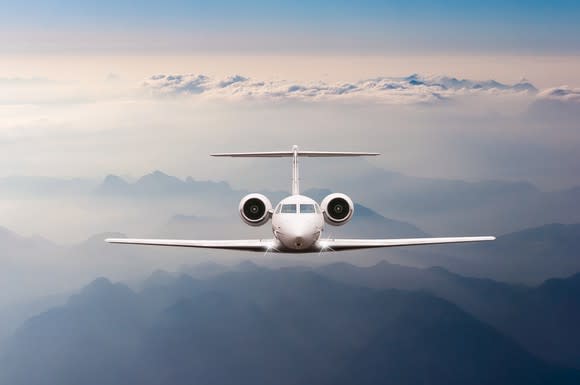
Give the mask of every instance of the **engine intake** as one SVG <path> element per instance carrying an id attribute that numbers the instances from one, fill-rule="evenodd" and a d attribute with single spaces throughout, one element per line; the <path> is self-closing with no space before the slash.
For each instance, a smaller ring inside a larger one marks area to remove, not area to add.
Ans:
<path id="1" fill-rule="evenodd" d="M 340 193 L 335 193 L 327 196 L 322 201 L 321 205 L 326 223 L 336 226 L 342 225 L 348 222 L 352 217 L 354 213 L 354 205 L 351 199 L 347 195 Z"/>
<path id="2" fill-rule="evenodd" d="M 245 196 L 241 201 L 239 207 L 240 216 L 245 223 L 251 226 L 260 226 L 264 224 L 269 220 L 271 216 L 272 204 L 268 198 L 261 194 L 254 193 Z"/>

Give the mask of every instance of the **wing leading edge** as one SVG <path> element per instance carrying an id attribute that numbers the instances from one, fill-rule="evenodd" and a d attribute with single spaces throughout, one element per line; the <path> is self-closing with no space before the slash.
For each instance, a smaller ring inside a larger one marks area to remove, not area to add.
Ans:
<path id="1" fill-rule="evenodd" d="M 333 239 L 321 240 L 319 243 L 323 250 L 325 249 L 337 251 L 374 248 L 410 246 L 429 245 L 442 244 L 459 243 L 478 242 L 495 240 L 495 237 L 491 236 L 479 236 L 475 237 L 453 237 L 431 238 L 418 238 L 396 239 Z"/>
<path id="2" fill-rule="evenodd" d="M 350 250 L 376 248 L 428 245 L 458 243 L 478 242 L 495 240 L 494 236 L 479 236 L 477 237 L 460 237 L 426 238 L 388 239 L 328 239 L 319 241 L 316 248 L 300 251 L 303 252 L 317 252 Z M 263 251 L 280 252 L 284 252 L 284 250 L 278 250 L 276 246 L 277 242 L 273 239 L 235 240 L 183 240 L 161 239 L 142 239 L 120 238 L 110 238 L 105 241 L 109 243 L 139 245 L 160 246 L 183 247 L 214 249 L 265 252 Z M 285 250 L 288 252 L 294 252 L 291 250 Z"/>
<path id="3" fill-rule="evenodd" d="M 109 243 L 140 245 L 163 246 L 200 248 L 249 251 L 266 251 L 273 247 L 274 243 L 273 240 L 264 239 L 248 240 L 182 240 L 160 239 L 141 239 L 119 238 L 111 238 L 104 240 Z"/>

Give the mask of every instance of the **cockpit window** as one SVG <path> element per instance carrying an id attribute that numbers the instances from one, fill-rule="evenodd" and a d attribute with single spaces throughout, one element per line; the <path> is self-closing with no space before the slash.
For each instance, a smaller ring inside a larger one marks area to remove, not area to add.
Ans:
<path id="1" fill-rule="evenodd" d="M 315 206 L 312 204 L 300 204 L 300 213 L 315 213 Z"/>
<path id="2" fill-rule="evenodd" d="M 283 205 L 282 206 L 281 213 L 296 213 L 297 211 L 297 205 L 295 204 L 285 204 Z"/>
<path id="3" fill-rule="evenodd" d="M 277 207 L 275 212 L 278 213 L 280 213 L 282 205 L 280 203 Z"/>

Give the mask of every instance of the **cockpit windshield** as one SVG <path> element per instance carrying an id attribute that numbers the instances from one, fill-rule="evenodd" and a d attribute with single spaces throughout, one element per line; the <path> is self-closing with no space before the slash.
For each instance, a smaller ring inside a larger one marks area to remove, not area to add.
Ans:
<path id="1" fill-rule="evenodd" d="M 300 204 L 300 213 L 315 213 L 315 208 L 314 204 Z"/>
<path id="2" fill-rule="evenodd" d="M 283 205 L 282 206 L 281 213 L 296 213 L 297 211 L 297 205 L 295 204 L 285 204 Z"/>

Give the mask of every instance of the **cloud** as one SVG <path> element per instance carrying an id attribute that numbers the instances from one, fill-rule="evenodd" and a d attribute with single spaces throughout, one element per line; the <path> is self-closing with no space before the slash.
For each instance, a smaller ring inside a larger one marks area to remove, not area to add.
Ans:
<path id="1" fill-rule="evenodd" d="M 532 84 L 524 80 L 512 85 L 498 82 L 494 80 L 480 81 L 443 76 L 432 76 L 428 77 L 415 74 L 407 77 L 380 77 L 352 82 L 339 82 L 329 83 L 324 81 L 301 83 L 284 80 L 261 81 L 237 75 L 222 79 L 215 79 L 202 74 L 185 74 L 171 75 L 159 74 L 151 77 L 143 83 L 143 87 L 154 95 L 202 95 L 207 98 L 254 100 L 290 100 L 313 101 L 373 101 L 378 103 L 401 104 L 434 103 L 452 99 L 458 96 L 473 95 L 522 94 L 533 95 L 538 91 Z"/>
<path id="2" fill-rule="evenodd" d="M 544 90 L 538 94 L 538 98 L 544 100 L 545 100 L 576 103 L 580 103 L 580 88 L 573 88 L 565 85 L 563 86 L 551 88 Z"/>
<path id="3" fill-rule="evenodd" d="M 149 88 L 154 91 L 164 94 L 177 94 L 181 93 L 192 94 L 198 94 L 207 91 L 211 86 L 211 81 L 206 75 L 200 75 L 186 74 L 184 75 L 155 75 L 149 78 L 144 84 L 144 86 Z"/>

